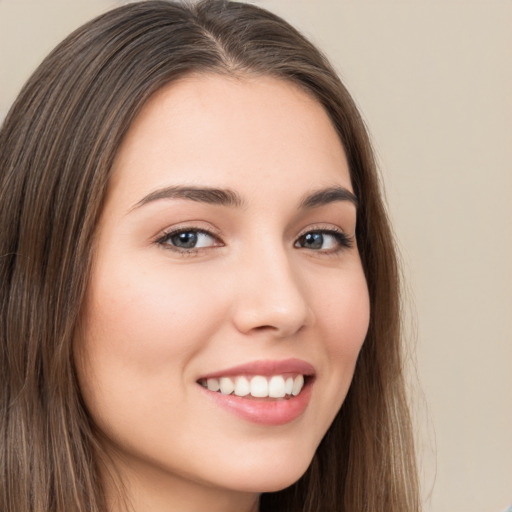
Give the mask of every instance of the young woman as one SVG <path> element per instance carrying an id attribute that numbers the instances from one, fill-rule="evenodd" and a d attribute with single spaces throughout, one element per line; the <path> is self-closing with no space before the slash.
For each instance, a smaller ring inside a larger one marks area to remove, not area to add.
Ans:
<path id="1" fill-rule="evenodd" d="M 392 240 L 366 131 L 350 96 L 320 52 L 280 18 L 254 6 L 215 0 L 187 6 L 158 0 L 131 4 L 109 12 L 79 29 L 54 50 L 27 83 L 4 122 L 0 135 L 0 257 L 1 393 L 0 510 L 13 512 L 230 511 L 407 512 L 419 510 L 415 462 L 400 359 L 398 275 Z"/>

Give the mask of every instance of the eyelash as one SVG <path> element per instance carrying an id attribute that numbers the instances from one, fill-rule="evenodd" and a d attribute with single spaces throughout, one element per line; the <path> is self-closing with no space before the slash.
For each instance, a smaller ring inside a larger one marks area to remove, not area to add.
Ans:
<path id="1" fill-rule="evenodd" d="M 216 234 L 202 228 L 190 226 L 191 227 L 186 227 L 180 228 L 166 232 L 159 238 L 155 241 L 157 245 L 180 254 L 185 255 L 198 253 L 203 250 L 212 247 L 218 247 L 224 245 Z M 169 241 L 174 237 L 184 234 L 188 234 L 192 233 L 196 235 L 204 235 L 212 238 L 215 242 L 214 244 L 208 247 L 201 247 L 183 248 L 172 245 Z"/>
<path id="2" fill-rule="evenodd" d="M 327 235 L 333 237 L 337 243 L 337 247 L 330 249 L 310 249 L 322 254 L 331 255 L 335 255 L 354 246 L 354 239 L 341 230 L 332 228 L 328 229 L 319 227 L 317 228 L 309 229 L 298 237 L 296 242 L 294 243 L 294 247 L 298 247 L 297 243 L 309 235 L 315 235 L 319 234 L 324 237 Z"/>
<path id="3" fill-rule="evenodd" d="M 218 235 L 207 230 L 191 226 L 169 231 L 165 233 L 154 242 L 164 248 L 175 252 L 184 256 L 189 255 L 196 254 L 212 247 L 219 247 L 224 245 Z M 313 235 L 332 236 L 337 243 L 337 247 L 328 249 L 309 249 L 317 253 L 328 255 L 334 255 L 354 246 L 354 239 L 342 231 L 337 229 L 327 229 L 319 227 L 317 228 L 311 228 L 299 235 L 294 243 L 294 247 L 308 249 L 297 244 L 302 241 L 309 235 Z M 192 247 L 190 248 L 178 247 L 169 243 L 172 238 L 183 234 L 193 234 L 196 236 L 206 236 L 212 238 L 214 243 L 206 247 Z"/>

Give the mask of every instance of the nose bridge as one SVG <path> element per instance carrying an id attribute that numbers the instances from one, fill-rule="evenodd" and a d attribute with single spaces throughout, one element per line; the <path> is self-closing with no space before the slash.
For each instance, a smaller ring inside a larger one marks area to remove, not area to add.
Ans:
<path id="1" fill-rule="evenodd" d="M 283 244 L 266 244 L 257 251 L 253 251 L 244 257 L 236 281 L 237 290 L 233 319 L 238 329 L 243 332 L 266 329 L 281 337 L 292 335 L 304 326 L 312 323 L 313 315 L 308 301 L 307 292 L 301 280 L 297 269 L 294 264 L 291 251 L 287 251 Z"/>

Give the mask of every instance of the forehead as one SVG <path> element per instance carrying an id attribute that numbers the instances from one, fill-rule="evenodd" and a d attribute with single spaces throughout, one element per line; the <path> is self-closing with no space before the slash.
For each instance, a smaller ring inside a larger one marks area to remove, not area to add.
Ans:
<path id="1" fill-rule="evenodd" d="M 166 186 L 173 182 L 197 185 L 237 188 L 243 194 L 253 191 L 254 181 L 271 181 L 274 187 L 291 193 L 297 181 L 303 189 L 309 182 L 311 187 L 341 185 L 351 190 L 350 176 L 343 146 L 323 106 L 311 96 L 294 84 L 271 77 L 255 76 L 236 78 L 212 74 L 203 74 L 186 77 L 165 87 L 152 96 L 133 123 L 119 150 L 114 164 L 112 186 L 144 190 Z"/>

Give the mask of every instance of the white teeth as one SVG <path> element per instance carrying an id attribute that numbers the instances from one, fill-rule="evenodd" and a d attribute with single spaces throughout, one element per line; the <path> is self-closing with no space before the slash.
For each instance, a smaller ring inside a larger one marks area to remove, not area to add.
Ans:
<path id="1" fill-rule="evenodd" d="M 264 397 L 268 397 L 268 382 L 266 378 L 262 376 L 254 376 L 251 381 L 251 395 L 254 397 L 258 397 L 262 398 Z"/>
<path id="2" fill-rule="evenodd" d="M 303 375 L 299 374 L 294 380 L 293 386 L 292 393 L 293 396 L 297 396 L 300 392 L 301 391 L 304 384 L 304 379 Z"/>
<path id="3" fill-rule="evenodd" d="M 284 397 L 286 393 L 285 392 L 285 382 L 283 376 L 273 376 L 269 383 L 268 393 L 269 397 L 278 398 Z"/>
<path id="4" fill-rule="evenodd" d="M 219 391 L 220 387 L 220 385 L 218 379 L 212 378 L 208 379 L 207 380 L 207 388 L 211 391 Z"/>
<path id="5" fill-rule="evenodd" d="M 215 392 L 219 391 L 225 395 L 229 395 L 233 393 L 238 396 L 243 397 L 249 395 L 258 398 L 283 398 L 287 396 L 297 396 L 301 391 L 304 385 L 304 376 L 300 374 L 293 378 L 292 376 L 284 377 L 281 375 L 275 375 L 271 377 L 259 376 L 248 378 L 244 376 L 239 376 L 235 378 L 228 377 L 214 378 L 209 378 L 202 384 L 209 390 Z"/>
<path id="6" fill-rule="evenodd" d="M 234 391 L 235 387 L 233 382 L 232 379 L 226 377 L 222 377 L 220 380 L 220 392 L 223 394 L 229 395 L 230 394 Z"/>
<path id="7" fill-rule="evenodd" d="M 285 388 L 285 393 L 289 395 L 293 394 L 292 393 L 294 380 L 293 377 L 289 377 L 286 379 Z"/>
<path id="8" fill-rule="evenodd" d="M 236 385 L 234 391 L 235 395 L 240 396 L 245 396 L 251 393 L 251 386 L 247 378 L 243 377 L 238 377 L 236 381 Z"/>

